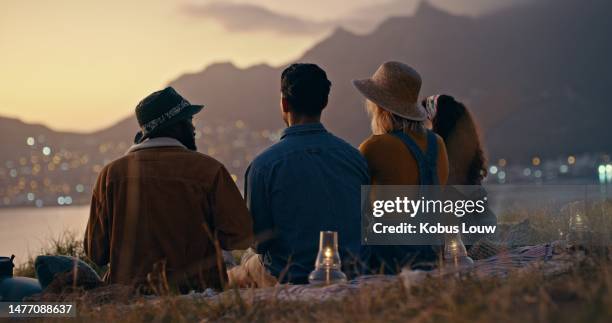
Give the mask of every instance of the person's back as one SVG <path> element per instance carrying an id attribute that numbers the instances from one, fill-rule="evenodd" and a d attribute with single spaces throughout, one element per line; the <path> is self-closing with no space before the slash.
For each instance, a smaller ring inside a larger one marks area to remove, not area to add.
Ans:
<path id="1" fill-rule="evenodd" d="M 361 249 L 360 237 L 361 211 L 361 185 L 367 185 L 369 181 L 366 162 L 356 149 L 327 131 L 319 121 L 321 112 L 327 103 L 330 84 L 322 70 L 313 64 L 295 64 L 284 71 L 282 79 L 282 105 L 283 117 L 289 127 L 285 129 L 279 142 L 265 151 L 252 162 L 246 174 L 245 196 L 254 221 L 257 249 L 268 272 L 277 279 L 294 283 L 308 283 L 308 274 L 314 269 L 320 231 L 337 231 L 341 256 L 345 265 L 352 260 L 359 260 Z M 355 272 L 346 272 L 350 276 Z"/>
<path id="2" fill-rule="evenodd" d="M 255 190 L 250 185 L 247 194 L 250 209 L 255 218 L 255 230 L 258 235 L 272 234 L 271 239 L 265 239 L 258 244 L 257 251 L 267 257 L 267 267 L 274 276 L 280 277 L 286 269 L 287 281 L 295 283 L 305 283 L 308 275 L 313 268 L 318 249 L 319 231 L 338 231 L 341 254 L 345 263 L 354 257 L 358 259 L 360 252 L 360 187 L 368 182 L 367 166 L 364 159 L 355 148 L 325 130 L 321 124 L 291 126 L 286 129 L 280 142 L 263 153 L 254 160 L 249 170 L 248 180 L 264 183 L 268 190 Z"/>
<path id="3" fill-rule="evenodd" d="M 372 185 L 420 185 L 420 177 L 417 160 L 413 154 L 406 146 L 398 136 L 388 133 L 373 135 L 361 144 L 359 149 L 368 162 L 369 169 L 372 180 Z M 436 171 L 439 185 L 445 185 L 448 177 L 449 166 L 444 142 L 440 136 L 435 135 L 437 150 Z M 428 154 L 428 137 L 427 133 L 418 133 L 410 131 L 407 135 L 415 142 L 418 147 L 424 154 Z"/>
<path id="4" fill-rule="evenodd" d="M 450 95 L 438 95 L 428 99 L 428 103 L 432 106 L 435 113 L 432 119 L 432 129 L 443 138 L 447 148 L 450 165 L 448 187 L 446 191 L 449 196 L 454 195 L 456 199 L 482 199 L 487 196 L 487 192 L 481 184 L 487 173 L 486 162 L 476 123 L 467 107 Z M 460 220 L 468 226 L 497 225 L 497 216 L 488 206 L 485 212 L 464 215 Z M 473 242 L 481 238 L 478 234 L 473 237 L 468 237 L 464 240 Z"/>
<path id="5" fill-rule="evenodd" d="M 131 147 L 127 154 L 104 167 L 93 190 L 90 218 L 85 239 L 85 248 L 88 255 L 98 265 L 110 264 L 105 279 L 107 283 L 150 287 L 154 290 L 166 284 L 183 292 L 208 288 L 221 288 L 226 277 L 225 268 L 219 264 L 215 241 L 218 240 L 220 247 L 226 250 L 247 248 L 252 239 L 252 223 L 244 202 L 233 180 L 222 164 L 212 158 L 196 152 L 191 121 L 184 120 L 151 134 L 146 141 L 138 140 L 138 144 Z"/>
<path id="6" fill-rule="evenodd" d="M 476 124 L 469 110 L 461 103 L 457 101 L 453 97 L 446 95 L 437 95 L 435 102 L 435 109 L 436 113 L 432 119 L 432 130 L 442 137 L 446 146 L 450 165 L 448 185 L 481 185 L 483 179 L 486 175 L 485 159 Z"/>
<path id="7" fill-rule="evenodd" d="M 373 135 L 360 145 L 360 150 L 367 160 L 372 185 L 445 185 L 448 175 L 448 159 L 444 143 L 440 137 L 424 127 L 427 113 L 417 102 L 421 85 L 421 77 L 414 69 L 400 62 L 387 62 L 382 64 L 371 78 L 353 81 L 354 86 L 366 99 L 368 110 L 372 118 L 371 122 Z M 436 251 L 430 246 L 422 246 L 379 245 L 368 248 L 371 254 L 369 260 L 370 270 L 374 272 L 397 273 L 403 266 L 429 266 L 436 258 Z M 370 199 L 375 200 L 388 198 L 373 186 L 370 192 Z"/>

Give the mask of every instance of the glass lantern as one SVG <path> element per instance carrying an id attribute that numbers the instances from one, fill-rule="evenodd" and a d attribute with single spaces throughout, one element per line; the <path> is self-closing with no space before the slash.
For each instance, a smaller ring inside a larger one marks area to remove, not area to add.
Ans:
<path id="1" fill-rule="evenodd" d="M 445 240 L 444 255 L 444 261 L 446 264 L 450 264 L 455 268 L 466 266 L 470 266 L 474 263 L 472 259 L 468 256 L 466 248 L 462 241 L 461 236 L 458 234 L 454 235 L 448 235 Z"/>
<path id="2" fill-rule="evenodd" d="M 347 282 L 347 277 L 341 270 L 341 262 L 338 250 L 338 234 L 334 231 L 320 231 L 320 237 L 319 250 L 315 264 L 315 269 L 310 274 L 308 278 L 310 284 L 317 285 L 328 285 L 338 283 Z"/>
<path id="3" fill-rule="evenodd" d="M 580 247 L 585 245 L 587 239 L 588 231 L 587 220 L 584 214 L 584 206 L 580 203 L 575 203 L 570 207 L 569 228 L 567 236 L 568 247 Z"/>

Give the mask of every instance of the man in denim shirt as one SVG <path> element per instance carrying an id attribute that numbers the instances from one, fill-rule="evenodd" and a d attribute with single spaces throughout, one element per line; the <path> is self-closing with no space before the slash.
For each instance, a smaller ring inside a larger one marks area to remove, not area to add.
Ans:
<path id="1" fill-rule="evenodd" d="M 257 254 L 243 261 L 241 272 L 230 273 L 230 281 L 239 285 L 266 286 L 278 280 L 299 284 L 308 283 L 308 275 L 313 269 L 318 250 L 319 232 L 324 230 L 337 231 L 341 256 L 344 265 L 350 261 L 358 260 L 360 253 L 360 185 L 369 185 L 369 179 L 367 163 L 360 153 L 348 143 L 328 132 L 320 122 L 321 112 L 327 105 L 331 84 L 323 70 L 314 64 L 293 64 L 282 73 L 281 84 L 281 110 L 283 119 L 288 127 L 283 131 L 280 141 L 263 152 L 252 162 L 246 172 L 245 197 L 254 221 L 254 228 L 257 244 Z M 249 278 L 250 282 L 245 284 L 243 280 Z"/>

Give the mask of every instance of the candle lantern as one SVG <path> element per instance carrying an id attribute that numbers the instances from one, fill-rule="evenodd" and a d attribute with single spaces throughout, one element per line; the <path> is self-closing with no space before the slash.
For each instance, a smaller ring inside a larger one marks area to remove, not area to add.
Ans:
<path id="1" fill-rule="evenodd" d="M 309 283 L 316 285 L 330 285 L 330 284 L 346 282 L 347 279 L 345 274 L 341 270 L 341 262 L 338 250 L 338 236 L 337 232 L 331 231 L 320 231 L 320 238 L 319 249 L 315 265 L 315 269 L 309 274 Z"/>
<path id="2" fill-rule="evenodd" d="M 586 242 L 588 233 L 588 229 L 587 220 L 584 214 L 584 209 L 582 203 L 575 203 L 570 207 L 569 228 L 567 236 L 568 247 L 572 248 L 584 246 Z"/>
<path id="3" fill-rule="evenodd" d="M 460 234 L 454 235 L 448 235 L 445 240 L 444 255 L 444 261 L 448 264 L 452 264 L 456 268 L 464 266 L 470 266 L 474 263 L 472 259 L 468 256 L 467 251 L 463 243 Z"/>

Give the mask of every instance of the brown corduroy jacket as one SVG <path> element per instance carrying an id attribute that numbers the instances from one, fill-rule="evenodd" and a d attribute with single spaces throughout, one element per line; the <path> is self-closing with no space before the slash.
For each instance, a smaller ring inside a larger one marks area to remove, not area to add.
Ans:
<path id="1" fill-rule="evenodd" d="M 85 249 L 88 256 L 99 265 L 110 265 L 104 281 L 111 284 L 122 284 L 148 287 L 169 286 L 184 291 L 207 288 L 221 288 L 227 277 L 219 250 L 247 249 L 252 241 L 252 220 L 241 195 L 230 175 L 221 163 L 210 157 L 177 145 L 168 147 L 151 147 L 132 151 L 103 168 L 94 187 L 90 215 L 85 238 Z"/>

